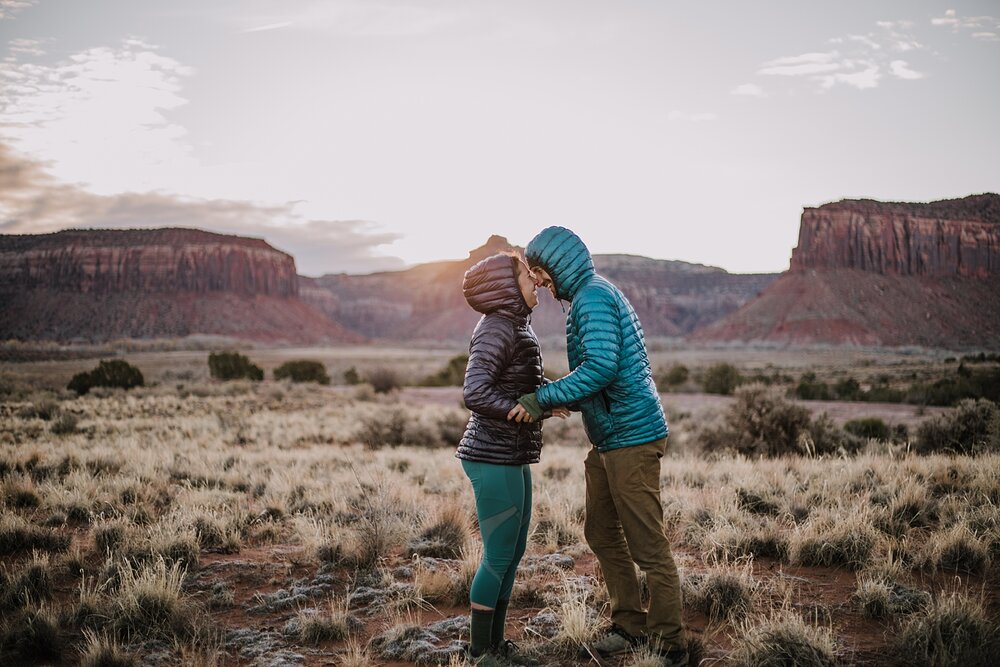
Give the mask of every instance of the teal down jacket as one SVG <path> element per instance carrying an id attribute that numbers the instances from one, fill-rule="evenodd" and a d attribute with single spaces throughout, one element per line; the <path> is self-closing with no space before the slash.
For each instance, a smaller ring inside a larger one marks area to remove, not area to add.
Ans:
<path id="1" fill-rule="evenodd" d="M 667 437 L 668 427 L 652 374 L 641 326 L 635 311 L 620 290 L 596 272 L 590 252 L 580 238 L 570 230 L 557 226 L 544 229 L 530 241 L 524 253 L 530 266 L 541 266 L 552 278 L 557 298 L 572 302 L 567 318 L 567 353 L 571 373 L 539 388 L 535 396 L 542 410 L 563 406 L 581 411 L 588 438 L 600 452 L 641 444 Z"/>

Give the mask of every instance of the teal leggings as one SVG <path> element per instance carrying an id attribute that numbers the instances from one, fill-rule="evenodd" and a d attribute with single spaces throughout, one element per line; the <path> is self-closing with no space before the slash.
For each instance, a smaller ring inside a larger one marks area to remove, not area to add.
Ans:
<path id="1" fill-rule="evenodd" d="M 532 497 L 530 465 L 500 465 L 462 460 L 462 466 L 472 484 L 476 501 L 478 521 L 484 548 L 482 560 L 471 585 L 470 602 L 492 609 L 496 607 L 498 599 L 510 600 L 517 567 L 525 551 L 531 514 Z"/>

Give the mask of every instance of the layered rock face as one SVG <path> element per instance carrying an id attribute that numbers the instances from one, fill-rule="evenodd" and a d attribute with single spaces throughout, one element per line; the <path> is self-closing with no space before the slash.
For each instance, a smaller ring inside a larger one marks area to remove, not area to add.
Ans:
<path id="1" fill-rule="evenodd" d="M 265 341 L 303 343 L 361 341 L 361 337 L 340 327 L 300 299 L 298 278 L 293 258 L 261 240 L 188 229 L 135 229 L 131 230 L 69 230 L 52 234 L 0 236 L 0 338 L 101 341 L 123 338 L 164 338 L 206 334 Z"/>
<path id="2" fill-rule="evenodd" d="M 803 211 L 798 247 L 793 251 L 790 269 L 752 301 L 733 314 L 694 333 L 695 340 L 724 340 L 900 346 L 913 345 L 949 349 L 1000 348 L 1000 194 L 983 194 L 962 199 L 915 204 L 845 201 Z"/>
<path id="3" fill-rule="evenodd" d="M 68 292 L 99 293 L 141 292 L 146 293 L 194 293 L 225 292 L 237 294 L 294 297 L 298 295 L 298 282 L 294 259 L 261 240 L 186 229 L 155 229 L 151 230 L 69 230 L 46 235 L 0 236 L 0 287 L 22 289 L 49 289 Z"/>
<path id="4" fill-rule="evenodd" d="M 332 319 L 367 337 L 391 341 L 466 342 L 480 315 L 465 303 L 460 287 L 464 272 L 477 261 L 497 252 L 518 250 L 503 237 L 493 236 L 482 246 L 471 251 L 468 259 L 419 265 L 407 270 L 366 275 L 328 275 L 315 279 L 302 279 L 302 297 Z M 594 259 L 597 270 L 619 286 L 636 309 L 647 336 L 682 336 L 701 325 L 712 322 L 731 312 L 756 295 L 775 278 L 775 274 L 744 275 L 730 274 L 721 269 L 688 263 L 621 255 L 596 255 Z M 570 304 L 560 305 L 545 290 L 540 290 L 539 305 L 532 314 L 532 326 L 540 337 L 564 337 L 566 310 Z"/>
<path id="5" fill-rule="evenodd" d="M 792 255 L 790 270 L 848 268 L 888 275 L 915 276 L 966 276 L 986 278 L 1000 274 L 1000 195 L 984 194 L 961 199 L 919 204 L 885 203 L 867 200 L 848 200 L 805 210 L 802 216 L 798 244 Z"/>

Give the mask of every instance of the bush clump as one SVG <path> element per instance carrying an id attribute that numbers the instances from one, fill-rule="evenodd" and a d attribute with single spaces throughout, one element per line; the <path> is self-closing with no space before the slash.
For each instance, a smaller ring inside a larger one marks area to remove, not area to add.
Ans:
<path id="1" fill-rule="evenodd" d="M 662 376 L 657 378 L 657 384 L 659 389 L 663 390 L 677 387 L 684 384 L 690 378 L 690 372 L 687 366 L 675 362 Z"/>
<path id="2" fill-rule="evenodd" d="M 443 368 L 436 373 L 428 376 L 422 380 L 421 386 L 462 386 L 464 382 L 465 371 L 468 363 L 469 355 L 465 353 L 452 357 Z"/>
<path id="3" fill-rule="evenodd" d="M 279 380 L 288 379 L 295 383 L 310 382 L 314 382 L 322 385 L 326 385 L 330 384 L 330 378 L 325 367 L 321 362 L 313 360 L 292 360 L 282 364 L 274 370 L 274 379 Z"/>
<path id="4" fill-rule="evenodd" d="M 851 434 L 860 438 L 882 440 L 888 440 L 890 436 L 890 428 L 881 418 L 875 417 L 868 417 L 864 418 L 854 419 L 844 423 L 844 430 Z"/>
<path id="5" fill-rule="evenodd" d="M 951 452 L 961 454 L 973 454 L 1000 450 L 1000 409 L 994 402 L 984 399 L 968 399 L 960 402 L 954 411 L 927 421 L 920 425 L 917 431 L 915 451 L 921 454 L 929 454 L 941 452 Z"/>
<path id="6" fill-rule="evenodd" d="M 699 434 L 699 441 L 706 450 L 731 449 L 748 456 L 776 456 L 793 453 L 801 453 L 800 435 L 806 433 L 810 424 L 809 413 L 805 408 L 791 404 L 763 385 L 755 384 L 742 387 L 737 391 L 736 401 L 725 415 L 721 426 L 704 430 Z"/>
<path id="7" fill-rule="evenodd" d="M 938 599 L 921 611 L 912 614 L 902 626 L 897 636 L 896 646 L 900 656 L 907 664 L 919 667 L 935 667 L 943 665 L 961 665 L 984 667 L 995 664 L 995 658 L 1000 650 L 1000 627 L 986 615 L 981 603 L 970 598 L 954 593 Z"/>
<path id="8" fill-rule="evenodd" d="M 253 381 L 263 381 L 263 370 L 251 362 L 247 356 L 234 352 L 209 353 L 208 361 L 211 377 L 222 381 L 241 379 L 247 379 Z"/>
<path id="9" fill-rule="evenodd" d="M 102 360 L 94 370 L 77 373 L 66 387 L 80 395 L 88 393 L 93 387 L 106 387 L 127 389 L 144 385 L 144 379 L 140 370 L 136 367 L 123 360 Z"/>
<path id="10" fill-rule="evenodd" d="M 368 372 L 365 379 L 371 386 L 376 393 L 386 394 L 394 390 L 399 388 L 402 384 L 398 374 L 392 369 L 383 367 L 379 367 Z"/>
<path id="11" fill-rule="evenodd" d="M 741 384 L 742 379 L 738 371 L 733 365 L 726 363 L 718 363 L 708 368 L 705 372 L 702 379 L 702 385 L 703 389 L 706 393 L 726 395 L 731 395 L 739 384 Z"/>

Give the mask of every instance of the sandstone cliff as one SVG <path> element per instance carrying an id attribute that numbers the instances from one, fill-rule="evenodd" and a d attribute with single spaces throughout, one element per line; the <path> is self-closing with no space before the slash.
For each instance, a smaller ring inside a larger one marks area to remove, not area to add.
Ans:
<path id="1" fill-rule="evenodd" d="M 848 200 L 805 210 L 802 216 L 798 244 L 792 255 L 790 270 L 845 268 L 884 274 L 911 276 L 969 276 L 985 278 L 1000 275 L 1000 195 L 984 194 L 961 199 L 919 204 L 885 203 L 868 200 Z"/>
<path id="2" fill-rule="evenodd" d="M 332 319 L 367 337 L 395 341 L 466 341 L 480 316 L 465 303 L 460 288 L 463 274 L 475 262 L 497 252 L 516 249 L 503 237 L 493 236 L 463 260 L 428 263 L 402 271 L 360 275 L 328 275 L 315 279 L 301 279 L 303 299 L 325 313 Z M 680 262 L 621 255 L 595 255 L 597 270 L 619 285 L 636 309 L 647 336 L 680 336 L 731 312 L 756 295 L 775 278 L 774 274 L 736 275 L 717 268 Z M 540 291 L 540 303 L 532 315 L 532 326 L 540 337 L 562 337 L 565 331 L 565 311 L 544 291 Z"/>
<path id="3" fill-rule="evenodd" d="M 0 235 L 0 338 L 97 341 L 136 337 L 175 337 L 199 334 L 213 334 L 247 339 L 303 343 L 359 341 L 361 337 L 331 322 L 301 300 L 294 259 L 261 240 L 188 229 L 134 229 L 130 230 L 68 230 L 48 235 Z"/>
<path id="4" fill-rule="evenodd" d="M 913 345 L 942 348 L 1000 348 L 1000 194 L 983 194 L 956 200 L 911 204 L 850 200 L 804 209 L 797 246 L 793 251 L 790 269 L 755 299 L 731 315 L 694 333 L 694 340 L 724 340 L 900 346 Z"/>

